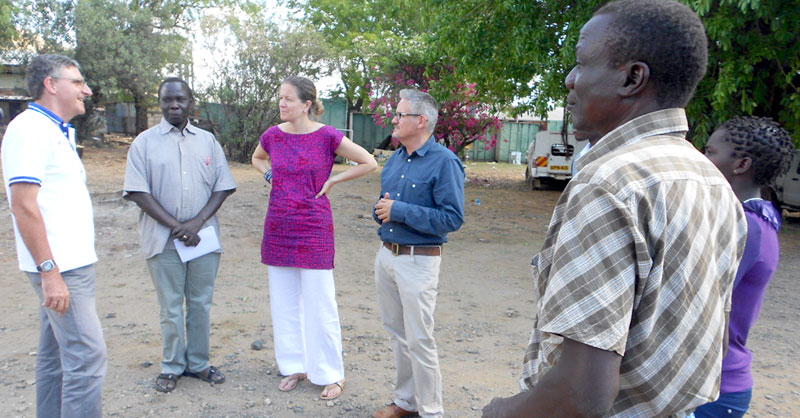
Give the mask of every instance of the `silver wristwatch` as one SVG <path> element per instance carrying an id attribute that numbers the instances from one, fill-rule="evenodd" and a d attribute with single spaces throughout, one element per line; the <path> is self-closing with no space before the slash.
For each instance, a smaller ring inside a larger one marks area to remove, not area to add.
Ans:
<path id="1" fill-rule="evenodd" d="M 55 269 L 56 265 L 54 261 L 55 260 L 50 259 L 46 260 L 39 265 L 37 267 L 37 271 L 40 272 L 49 272 Z"/>

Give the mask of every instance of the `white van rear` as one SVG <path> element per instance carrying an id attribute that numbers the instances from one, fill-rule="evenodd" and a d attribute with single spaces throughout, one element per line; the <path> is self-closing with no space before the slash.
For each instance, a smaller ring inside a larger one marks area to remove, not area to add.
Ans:
<path id="1" fill-rule="evenodd" d="M 586 145 L 589 141 L 576 141 L 573 134 L 569 133 L 567 139 L 567 145 L 564 145 L 561 134 L 554 132 L 543 131 L 537 133 L 535 139 L 530 145 L 526 154 L 527 163 L 526 180 L 534 190 L 546 188 L 551 181 L 568 181 L 571 177 L 571 171 L 574 158 Z"/>

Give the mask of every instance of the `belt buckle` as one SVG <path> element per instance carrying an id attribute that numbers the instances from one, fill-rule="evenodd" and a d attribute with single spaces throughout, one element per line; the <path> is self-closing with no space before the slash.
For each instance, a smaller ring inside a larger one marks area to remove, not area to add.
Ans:
<path id="1" fill-rule="evenodd" d="M 396 256 L 400 255 L 400 245 L 397 243 L 391 243 L 391 250 L 393 255 Z"/>

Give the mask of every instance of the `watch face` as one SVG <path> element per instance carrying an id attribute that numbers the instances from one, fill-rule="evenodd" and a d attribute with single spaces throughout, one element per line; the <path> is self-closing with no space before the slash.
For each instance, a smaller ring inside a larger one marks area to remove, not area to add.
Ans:
<path id="1" fill-rule="evenodd" d="M 43 262 L 41 266 L 41 268 L 42 272 L 47 272 L 52 271 L 55 267 L 55 265 L 53 261 L 48 260 L 44 262 Z"/>

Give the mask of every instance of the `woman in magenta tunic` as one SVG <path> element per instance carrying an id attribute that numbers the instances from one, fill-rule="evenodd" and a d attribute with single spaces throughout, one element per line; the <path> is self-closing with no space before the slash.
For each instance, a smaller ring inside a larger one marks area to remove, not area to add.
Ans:
<path id="1" fill-rule="evenodd" d="M 377 168 L 374 158 L 364 149 L 351 141 L 335 128 L 313 121 L 312 116 L 322 115 L 323 108 L 317 97 L 313 82 L 303 77 L 288 77 L 280 88 L 280 117 L 284 122 L 267 130 L 262 136 L 252 158 L 252 164 L 272 186 L 262 245 L 262 262 L 268 266 L 271 311 L 276 358 L 282 377 L 279 389 L 286 392 L 294 389 L 301 380 L 308 379 L 313 383 L 325 387 L 320 395 L 324 399 L 334 399 L 342 393 L 344 381 L 341 335 L 332 269 L 334 265 L 334 233 L 330 202 L 326 195 L 335 184 L 359 177 Z M 336 155 L 359 164 L 329 178 Z"/>

